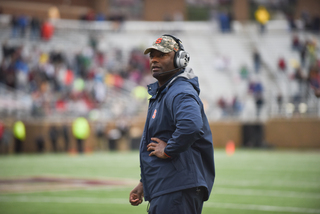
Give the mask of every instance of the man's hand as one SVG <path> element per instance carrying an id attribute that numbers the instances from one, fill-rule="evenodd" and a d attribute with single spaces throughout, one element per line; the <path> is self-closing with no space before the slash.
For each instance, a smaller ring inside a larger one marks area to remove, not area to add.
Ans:
<path id="1" fill-rule="evenodd" d="M 164 150 L 167 145 L 167 143 L 163 141 L 158 138 L 151 138 L 152 141 L 156 141 L 158 143 L 155 143 L 153 142 L 147 145 L 147 151 L 153 151 L 148 155 L 151 156 L 156 156 L 162 159 L 165 159 L 169 157 L 165 154 Z"/>
<path id="2" fill-rule="evenodd" d="M 143 184 L 140 182 L 130 193 L 129 197 L 129 201 L 133 206 L 137 206 L 142 203 L 144 194 L 143 191 Z"/>

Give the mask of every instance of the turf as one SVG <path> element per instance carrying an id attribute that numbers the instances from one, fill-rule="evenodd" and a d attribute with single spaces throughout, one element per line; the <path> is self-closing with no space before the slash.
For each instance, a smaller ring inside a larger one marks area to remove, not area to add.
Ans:
<path id="1" fill-rule="evenodd" d="M 226 213 L 247 214 L 284 213 L 320 213 L 320 151 L 289 151 L 267 150 L 250 150 L 238 149 L 233 156 L 226 155 L 225 150 L 215 150 L 216 172 L 216 179 L 212 194 L 208 202 L 204 203 L 203 214 L 209 214 L 213 213 L 222 214 Z M 29 214 L 57 213 L 66 214 L 75 213 L 79 214 L 84 213 L 106 213 L 110 214 L 133 213 L 146 213 L 147 203 L 134 207 L 129 204 L 128 197 L 130 191 L 138 181 L 140 176 L 139 168 L 138 151 L 124 153 L 110 152 L 98 152 L 87 155 L 71 156 L 67 154 L 44 154 L 0 156 L 0 179 L 42 176 L 95 179 L 113 179 L 131 181 L 133 185 L 116 187 L 96 187 L 84 189 L 60 189 L 54 190 L 5 192 L 0 190 L 0 213 L 11 214 Z"/>

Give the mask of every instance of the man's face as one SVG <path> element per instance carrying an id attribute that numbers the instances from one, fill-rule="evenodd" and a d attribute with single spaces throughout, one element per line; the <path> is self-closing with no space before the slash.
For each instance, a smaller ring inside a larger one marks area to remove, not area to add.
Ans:
<path id="1" fill-rule="evenodd" d="M 175 53 L 176 52 L 172 51 L 168 53 L 164 53 L 154 49 L 150 51 L 150 68 L 152 72 L 153 77 L 157 79 L 159 79 L 161 76 L 161 79 L 170 77 L 172 74 L 171 72 L 167 74 L 162 75 L 158 75 L 166 71 L 168 71 L 174 69 L 174 65 L 173 61 Z"/>

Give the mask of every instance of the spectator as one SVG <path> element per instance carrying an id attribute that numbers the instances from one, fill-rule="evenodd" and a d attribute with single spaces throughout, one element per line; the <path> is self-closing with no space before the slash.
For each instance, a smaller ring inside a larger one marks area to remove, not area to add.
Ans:
<path id="1" fill-rule="evenodd" d="M 242 109 L 242 105 L 238 97 L 239 96 L 234 96 L 232 102 L 232 112 L 234 116 L 238 116 Z"/>
<path id="2" fill-rule="evenodd" d="M 48 21 L 46 21 L 42 24 L 41 29 L 41 38 L 45 41 L 49 41 L 53 35 L 54 31 L 54 26 Z"/>
<path id="3" fill-rule="evenodd" d="M 319 65 L 315 64 L 310 68 L 308 75 L 308 81 L 310 86 L 313 90 L 315 96 L 318 98 L 320 97 L 320 69 Z"/>
<path id="4" fill-rule="evenodd" d="M 283 99 L 283 95 L 280 93 L 279 93 L 276 98 L 277 103 L 278 107 L 278 113 L 281 113 L 282 111 Z"/>
<path id="5" fill-rule="evenodd" d="M 286 62 L 284 58 L 282 57 L 280 57 L 278 61 L 278 69 L 283 72 L 285 72 L 287 68 Z"/>
<path id="6" fill-rule="evenodd" d="M 4 40 L 6 41 L 3 41 L 2 46 L 2 56 L 4 61 L 5 61 L 9 59 L 11 59 L 12 56 L 15 52 L 15 48 L 9 45 L 8 40 Z"/>
<path id="7" fill-rule="evenodd" d="M 18 37 L 19 32 L 19 28 L 18 17 L 14 15 L 12 15 L 10 23 L 11 27 L 11 37 L 14 38 Z"/>
<path id="8" fill-rule="evenodd" d="M 300 66 L 297 66 L 295 69 L 293 76 L 294 80 L 296 80 L 298 82 L 299 88 L 299 94 L 302 95 L 303 93 L 303 89 L 305 81 L 305 78 L 302 71 Z"/>
<path id="9" fill-rule="evenodd" d="M 312 26 L 312 21 L 311 17 L 309 13 L 305 11 L 302 11 L 301 14 L 301 19 L 303 26 L 304 30 L 308 31 L 311 30 Z"/>
<path id="10" fill-rule="evenodd" d="M 255 101 L 256 111 L 256 115 L 259 119 L 259 117 L 261 113 L 262 108 L 264 104 L 263 91 L 263 87 L 261 82 L 257 80 L 250 82 L 249 87 L 249 93 L 250 91 L 253 95 Z"/>
<path id="11" fill-rule="evenodd" d="M 95 16 L 95 20 L 98 21 L 105 21 L 106 19 L 106 15 L 102 13 L 97 13 Z"/>
<path id="12" fill-rule="evenodd" d="M 299 51 L 301 44 L 300 46 L 300 41 L 298 35 L 294 34 L 292 37 L 292 41 L 291 46 L 292 46 L 292 50 L 297 51 Z"/>
<path id="13" fill-rule="evenodd" d="M 218 16 L 220 27 L 221 32 L 223 33 L 230 32 L 231 28 L 230 30 L 230 18 L 227 13 L 223 12 L 220 12 L 220 14 Z"/>
<path id="14" fill-rule="evenodd" d="M 264 104 L 264 100 L 262 94 L 258 94 L 254 97 L 255 99 L 256 110 L 256 114 L 257 118 L 259 118 L 261 113 L 262 108 Z"/>
<path id="15" fill-rule="evenodd" d="M 234 17 L 232 12 L 230 11 L 229 10 L 227 14 L 228 18 L 228 24 L 230 32 L 234 31 L 233 30 L 233 25 Z"/>
<path id="16" fill-rule="evenodd" d="M 320 31 L 320 19 L 319 15 L 317 15 L 313 17 L 312 24 L 312 29 L 314 33 L 318 34 Z"/>
<path id="17" fill-rule="evenodd" d="M 229 115 L 228 114 L 228 108 L 226 100 L 222 97 L 221 96 L 218 100 L 218 103 L 217 103 L 219 107 L 222 111 L 223 116 Z"/>
<path id="18" fill-rule="evenodd" d="M 265 33 L 266 27 L 266 25 L 270 18 L 270 15 L 266 8 L 263 6 L 259 6 L 255 13 L 255 17 L 260 26 L 260 32 L 261 34 Z"/>
<path id="19" fill-rule="evenodd" d="M 18 33 L 20 33 L 20 37 L 23 38 L 26 36 L 26 32 L 28 24 L 28 20 L 27 16 L 23 15 L 20 15 L 18 18 L 17 23 L 18 21 L 18 27 L 20 32 Z"/>
<path id="20" fill-rule="evenodd" d="M 300 61 L 301 67 L 305 67 L 306 63 L 306 58 L 307 48 L 309 41 L 308 41 L 304 42 L 304 43 L 300 45 L 299 51 Z"/>
<path id="21" fill-rule="evenodd" d="M 312 66 L 317 63 L 317 51 L 318 53 L 317 41 L 314 39 L 310 40 L 309 39 L 307 46 L 307 57 L 309 65 L 310 66 Z"/>
<path id="22" fill-rule="evenodd" d="M 289 14 L 287 14 L 287 18 L 288 24 L 290 31 L 295 31 L 297 30 L 297 26 L 295 21 L 294 18 L 293 14 L 291 13 Z"/>
<path id="23" fill-rule="evenodd" d="M 56 19 L 60 19 L 60 13 L 59 9 L 55 6 L 51 6 L 48 10 L 48 15 L 49 19 L 53 19 L 52 20 Z"/>
<path id="24" fill-rule="evenodd" d="M 254 49 L 252 57 L 253 58 L 255 73 L 259 73 L 261 66 L 262 61 L 261 56 L 257 49 Z"/>
<path id="25" fill-rule="evenodd" d="M 36 17 L 32 17 L 30 24 L 31 34 L 30 33 L 30 38 L 36 40 L 40 38 L 41 26 L 40 20 Z"/>
<path id="26" fill-rule="evenodd" d="M 241 79 L 246 80 L 249 78 L 249 73 L 248 69 L 246 65 L 243 65 L 240 70 L 240 75 Z"/>

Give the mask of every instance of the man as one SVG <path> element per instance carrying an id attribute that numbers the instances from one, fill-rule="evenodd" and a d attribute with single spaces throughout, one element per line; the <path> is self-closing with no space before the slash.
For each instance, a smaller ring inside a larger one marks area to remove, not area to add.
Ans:
<path id="1" fill-rule="evenodd" d="M 198 81 L 191 68 L 186 67 L 189 61 L 189 54 L 185 52 L 180 40 L 170 35 L 163 35 L 155 41 L 151 47 L 145 50 L 144 54 L 150 53 L 150 67 L 154 78 L 158 81 L 148 86 L 148 91 L 151 96 L 149 103 L 148 113 L 143 134 L 140 145 L 140 159 L 141 179 L 139 183 L 130 193 L 129 201 L 132 205 L 136 206 L 143 202 L 143 196 L 150 204 L 148 212 L 152 214 L 168 214 L 172 213 L 177 214 L 189 214 L 201 213 L 204 200 L 208 200 L 214 181 L 215 173 L 212 138 L 211 131 L 199 95 L 200 91 Z"/>

